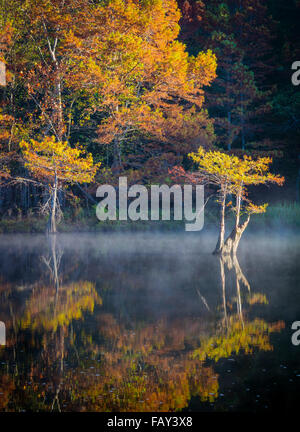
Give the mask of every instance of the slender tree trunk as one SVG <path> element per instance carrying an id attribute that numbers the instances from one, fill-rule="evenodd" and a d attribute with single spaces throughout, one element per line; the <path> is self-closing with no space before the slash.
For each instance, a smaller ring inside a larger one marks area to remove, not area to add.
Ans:
<path id="1" fill-rule="evenodd" d="M 237 296 L 237 312 L 239 316 L 242 323 L 243 328 L 244 326 L 243 314 L 242 307 L 241 292 L 240 287 L 240 283 L 238 278 L 236 278 L 236 282 Z"/>
<path id="2" fill-rule="evenodd" d="M 62 101 L 62 90 L 61 79 L 59 71 L 59 67 L 57 63 L 56 65 L 57 69 L 58 72 L 56 89 L 57 93 L 58 107 L 58 131 L 59 137 L 61 141 L 63 140 L 64 130 L 63 108 Z"/>
<path id="3" fill-rule="evenodd" d="M 54 123 L 56 127 L 56 136 L 59 141 L 62 141 L 65 131 L 64 119 L 63 114 L 62 89 L 62 83 L 60 65 L 58 60 L 56 56 L 56 49 L 59 42 L 57 35 L 52 44 L 48 35 L 47 36 L 47 41 L 50 54 L 55 67 L 56 76 L 55 77 L 55 88 L 54 95 L 55 99 L 54 110 Z M 45 22 L 43 22 L 44 28 L 47 34 L 48 34 Z"/>
<path id="4" fill-rule="evenodd" d="M 236 199 L 236 215 L 235 228 L 238 228 L 240 220 L 241 203 L 242 191 L 242 186 L 237 194 Z"/>
<path id="5" fill-rule="evenodd" d="M 231 233 L 226 240 L 224 244 L 223 248 L 221 252 L 223 254 L 231 254 L 235 255 L 236 253 L 243 233 L 247 227 L 249 223 L 250 219 L 250 215 L 249 214 L 246 220 L 243 224 L 240 224 L 233 229 Z"/>
<path id="6" fill-rule="evenodd" d="M 236 196 L 236 213 L 235 226 L 230 235 L 229 235 L 219 253 L 226 255 L 231 254 L 235 255 L 241 238 L 243 233 L 248 225 L 250 218 L 250 214 L 244 223 L 240 225 L 240 217 L 242 197 L 243 187 L 243 183 L 241 183 L 240 188 Z"/>
<path id="7" fill-rule="evenodd" d="M 243 272 L 244 271 L 242 271 L 237 258 L 235 254 L 232 258 L 232 264 L 234 268 L 236 277 L 248 290 L 250 292 L 251 292 L 251 288 L 249 283 Z"/>
<path id="8" fill-rule="evenodd" d="M 47 229 L 47 233 L 51 234 L 56 233 L 56 213 L 57 195 L 57 191 L 58 187 L 57 176 L 55 172 L 54 186 L 53 184 L 53 186 L 51 202 L 51 207 L 50 212 Z"/>
<path id="9" fill-rule="evenodd" d="M 54 235 L 55 236 L 51 236 L 51 240 L 50 247 L 51 245 L 51 250 L 53 265 L 53 274 L 56 290 L 56 296 L 58 295 L 59 289 L 59 284 L 58 267 L 56 249 L 56 236 Z"/>
<path id="10" fill-rule="evenodd" d="M 224 321 L 227 329 L 228 327 L 228 319 L 226 301 L 226 288 L 225 269 L 223 257 L 221 257 L 219 258 L 220 268 L 221 279 L 222 291 L 223 306 L 224 312 Z"/>
<path id="11" fill-rule="evenodd" d="M 225 211 L 227 192 L 227 185 L 225 185 L 221 193 L 222 193 L 222 198 L 220 210 L 220 217 L 219 232 L 219 236 L 217 244 L 213 254 L 220 254 L 222 250 L 224 245 L 225 231 Z"/>

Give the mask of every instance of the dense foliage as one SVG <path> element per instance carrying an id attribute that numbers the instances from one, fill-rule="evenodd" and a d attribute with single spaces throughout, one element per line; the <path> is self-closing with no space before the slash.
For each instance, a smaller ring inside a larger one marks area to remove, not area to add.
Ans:
<path id="1" fill-rule="evenodd" d="M 0 25 L 1 61 L 6 67 L 6 85 L 1 87 L 0 122 L 0 171 L 1 189 L 0 209 L 2 216 L 40 211 L 53 196 L 55 182 L 41 182 L 43 167 L 38 168 L 53 143 L 70 148 L 64 154 L 64 160 L 74 156 L 78 146 L 88 154 L 86 161 L 81 161 L 80 174 L 68 174 L 68 181 L 63 181 L 57 198 L 61 207 L 82 205 L 83 199 L 92 200 L 96 184 L 114 181 L 121 174 L 126 174 L 130 182 L 169 182 L 169 170 L 179 166 L 192 170 L 192 161 L 186 156 L 200 147 L 225 151 L 231 154 L 275 158 L 275 168 L 287 174 L 291 198 L 295 199 L 300 182 L 299 157 L 299 92 L 291 83 L 291 66 L 299 52 L 296 28 L 299 17 L 299 1 L 266 2 L 261 0 L 207 0 L 203 1 L 181 0 L 100 0 L 96 2 L 88 0 L 2 0 Z M 87 183 L 82 188 L 77 183 Z"/>

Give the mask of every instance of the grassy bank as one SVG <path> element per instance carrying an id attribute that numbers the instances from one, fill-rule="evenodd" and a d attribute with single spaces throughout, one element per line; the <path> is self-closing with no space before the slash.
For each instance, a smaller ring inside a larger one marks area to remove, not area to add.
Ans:
<path id="1" fill-rule="evenodd" d="M 270 226 L 276 228 L 276 226 L 280 226 L 296 228 L 300 228 L 300 204 L 294 202 L 292 203 L 282 203 L 274 205 L 270 205 L 267 209 L 267 213 L 260 215 L 256 215 L 253 217 L 252 224 L 255 225 L 261 225 Z"/>
<path id="2" fill-rule="evenodd" d="M 135 222 L 129 221 L 112 221 L 98 222 L 94 209 L 88 211 L 82 209 L 75 216 L 66 212 L 64 216 L 58 225 L 58 232 L 84 232 L 131 231 L 183 231 L 186 221 L 161 221 L 139 221 Z M 300 204 L 296 203 L 282 203 L 270 205 L 265 214 L 252 216 L 248 230 L 263 229 L 289 228 L 291 229 L 300 228 Z M 3 218 L 0 221 L 0 233 L 44 233 L 47 222 L 47 217 L 35 216 L 30 216 Z M 204 228 L 209 229 L 215 228 L 218 223 L 218 212 L 216 206 L 212 205 L 205 210 L 205 217 Z M 229 228 L 234 222 L 234 218 L 232 213 L 228 213 L 227 218 L 227 224 Z"/>

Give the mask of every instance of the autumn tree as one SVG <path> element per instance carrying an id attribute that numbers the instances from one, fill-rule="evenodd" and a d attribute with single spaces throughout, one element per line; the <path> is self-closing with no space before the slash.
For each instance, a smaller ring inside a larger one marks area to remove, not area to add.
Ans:
<path id="1" fill-rule="evenodd" d="M 144 175 L 152 170 L 156 162 L 163 162 L 167 168 L 174 163 L 171 155 L 182 156 L 200 143 L 209 146 L 214 138 L 212 123 L 203 107 L 204 99 L 204 86 L 209 86 L 216 75 L 216 59 L 212 51 L 201 52 L 196 56 L 189 56 L 183 43 L 178 42 L 180 14 L 175 0 L 151 0 L 146 2 L 110 0 L 95 7 L 92 18 L 88 17 L 94 30 L 88 34 L 84 33 L 80 25 L 67 35 L 67 45 L 72 53 L 71 60 L 74 86 L 82 88 L 93 95 L 89 108 L 90 112 L 102 112 L 102 120 L 98 128 L 98 142 L 106 147 L 114 169 L 118 172 L 122 169 L 142 167 L 145 162 Z"/>
<path id="2" fill-rule="evenodd" d="M 14 113 L 12 96 L 10 92 L 6 96 L 6 87 L 12 80 L 11 73 L 6 68 L 7 59 L 6 59 L 12 43 L 13 29 L 11 24 L 4 16 L 0 18 L 0 60 L 2 79 L 0 83 L 1 100 L 0 103 L 0 184 L 3 185 L 7 183 L 7 181 L 11 179 L 11 163 L 16 157 L 15 139 L 18 126 Z"/>
<path id="3" fill-rule="evenodd" d="M 25 2 L 14 0 L 9 2 L 5 2 L 3 7 L 12 24 L 14 30 L 13 41 L 13 50 L 9 59 L 8 66 L 13 69 L 15 79 L 19 80 L 19 85 L 23 87 L 30 102 L 29 108 L 34 128 L 42 130 L 47 134 L 51 133 L 60 141 L 69 139 L 73 105 L 74 101 L 68 93 L 69 83 L 67 76 L 69 69 L 69 53 L 65 48 L 64 43 L 65 35 L 76 23 L 80 16 L 79 11 L 86 8 L 90 2 L 83 0 L 72 1 L 68 0 L 43 0 L 38 2 L 31 0 Z"/>
<path id="4" fill-rule="evenodd" d="M 1 57 L 6 64 L 7 82 L 0 102 L 1 120 L 5 134 L 1 134 L 1 165 L 6 167 L 2 171 L 2 186 L 8 186 L 7 193 L 1 192 L 11 200 L 11 196 L 19 197 L 19 189 L 21 193 L 21 200 L 15 205 L 19 210 L 23 203 L 25 198 L 23 192 L 27 192 L 25 196 L 32 197 L 30 201 L 36 205 L 36 193 L 41 191 L 32 180 L 19 155 L 19 142 L 38 135 L 43 136 L 52 134 L 56 136 L 57 140 L 67 139 L 70 108 L 69 99 L 64 91 L 65 85 L 64 79 L 66 68 L 66 57 L 61 45 L 62 36 L 70 19 L 70 1 L 34 1 L 4 0 L 0 6 L 0 39 Z M 9 49 L 2 49 L 5 44 Z M 76 9 L 73 1 L 73 11 Z M 31 195 L 28 188 L 34 193 Z"/>
<path id="5" fill-rule="evenodd" d="M 236 253 L 237 248 L 241 237 L 249 222 L 251 214 L 264 212 L 267 205 L 258 206 L 252 203 L 246 195 L 246 187 L 252 185 L 275 183 L 279 185 L 283 184 L 284 179 L 278 175 L 274 175 L 269 172 L 269 167 L 273 160 L 268 157 L 259 157 L 255 160 L 250 156 L 245 155 L 242 157 L 214 150 L 205 151 L 201 146 L 196 153 L 189 154 L 190 158 L 195 162 L 199 170 L 207 179 L 209 183 L 217 186 L 218 192 L 218 201 L 220 205 L 220 221 L 219 236 L 216 248 L 214 253 Z M 226 200 L 229 193 L 235 195 L 235 206 L 232 206 L 235 213 L 235 227 L 228 239 L 224 243 L 225 229 L 225 218 Z M 247 214 L 247 220 L 241 225 L 240 220 L 243 199 L 245 204 L 244 208 Z"/>
<path id="6" fill-rule="evenodd" d="M 96 164 L 93 163 L 93 158 L 91 154 L 84 155 L 84 151 L 79 148 L 71 148 L 67 142 L 56 141 L 55 136 L 47 137 L 41 141 L 37 141 L 32 138 L 29 142 L 23 141 L 20 144 L 25 162 L 25 165 L 36 178 L 45 184 L 50 183 L 51 191 L 51 203 L 49 207 L 49 218 L 47 230 L 50 233 L 56 233 L 57 196 L 58 191 L 65 183 L 88 183 L 93 180 L 100 163 Z"/>
<path id="7" fill-rule="evenodd" d="M 5 59 L 12 78 L 7 88 L 9 98 L 6 102 L 6 110 L 12 100 L 12 111 L 15 115 L 11 117 L 14 144 L 32 137 L 55 135 L 57 142 L 67 142 L 71 145 L 78 142 L 92 150 L 96 161 L 101 160 L 117 174 L 123 168 L 132 171 L 132 178 L 146 180 L 167 173 L 168 167 L 176 164 L 189 151 L 197 148 L 200 144 L 209 146 L 214 138 L 212 123 L 203 107 L 205 85 L 209 86 L 215 77 L 216 61 L 214 54 L 210 51 L 199 53 L 196 57 L 189 56 L 184 45 L 178 41 L 180 14 L 175 0 L 140 2 L 135 0 L 125 1 L 91 2 L 87 0 L 47 0 L 37 1 L 5 0 L 1 5 L 1 11 L 12 27 L 12 46 Z M 30 177 L 18 161 L 17 168 L 19 178 Z M 17 134 L 20 119 L 25 133 Z M 3 175 L 7 175 L 7 170 L 3 170 Z"/>
<path id="8" fill-rule="evenodd" d="M 222 253 L 236 253 L 241 237 L 248 225 L 252 214 L 257 214 L 264 213 L 268 204 L 256 205 L 247 197 L 247 186 L 265 185 L 268 184 L 273 183 L 281 186 L 285 179 L 279 175 L 275 175 L 269 172 L 270 166 L 272 162 L 272 158 L 268 157 L 259 157 L 255 159 L 249 156 L 244 155 L 242 159 L 240 158 L 235 168 L 231 174 L 231 180 L 233 193 L 235 196 L 235 205 L 233 208 L 235 215 L 235 225 L 231 233 L 225 242 Z M 240 222 L 242 209 L 247 216 L 246 219 L 243 223 Z"/>
<path id="9" fill-rule="evenodd" d="M 226 201 L 228 196 L 231 192 L 232 187 L 231 182 L 231 174 L 234 168 L 234 166 L 238 161 L 238 157 L 233 157 L 226 153 L 215 150 L 208 151 L 206 152 L 203 147 L 200 147 L 197 153 L 190 153 L 189 157 L 194 161 L 198 168 L 199 173 L 202 174 L 202 182 L 206 180 L 209 184 L 216 186 L 218 191 L 218 195 L 217 200 L 220 206 L 219 225 L 219 232 L 218 241 L 214 253 L 219 253 L 222 249 L 224 245 L 225 233 L 225 221 Z"/>

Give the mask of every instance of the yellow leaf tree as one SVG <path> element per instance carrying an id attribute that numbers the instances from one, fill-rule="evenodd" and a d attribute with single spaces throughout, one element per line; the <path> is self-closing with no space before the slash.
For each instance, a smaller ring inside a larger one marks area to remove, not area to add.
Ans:
<path id="1" fill-rule="evenodd" d="M 241 237 L 248 225 L 252 214 L 266 213 L 267 203 L 260 205 L 255 204 L 248 198 L 246 187 L 273 183 L 281 187 L 285 178 L 279 175 L 275 175 L 269 172 L 270 166 L 272 162 L 272 158 L 268 157 L 259 157 L 254 159 L 250 156 L 244 155 L 243 158 L 238 158 L 238 162 L 231 174 L 231 181 L 233 193 L 235 196 L 235 205 L 233 208 L 235 215 L 235 225 L 231 233 L 226 240 L 221 252 L 227 254 L 231 253 L 235 254 L 237 250 Z M 246 219 L 242 224 L 240 221 L 242 211 L 247 215 Z M 230 156 L 233 158 L 236 156 Z"/>
<path id="2" fill-rule="evenodd" d="M 214 253 L 236 253 L 237 248 L 242 235 L 249 223 L 251 214 L 265 212 L 266 208 L 266 204 L 259 206 L 252 203 L 247 196 L 246 186 L 273 183 L 279 185 L 283 184 L 284 178 L 269 172 L 269 167 L 273 160 L 268 157 L 259 157 L 255 160 L 250 156 L 245 155 L 241 158 L 235 155 L 215 150 L 205 151 L 203 147 L 200 147 L 197 153 L 190 153 L 189 156 L 196 164 L 200 172 L 207 179 L 208 183 L 218 186 L 218 201 L 220 204 L 219 238 Z M 232 207 L 235 213 L 235 226 L 229 237 L 224 242 L 225 236 L 225 218 L 226 200 L 229 193 L 235 195 L 235 206 Z M 247 218 L 245 222 L 241 224 L 240 221 L 243 200 L 245 203 L 243 210 L 247 213 Z"/>
<path id="3" fill-rule="evenodd" d="M 50 205 L 49 218 L 47 229 L 48 233 L 56 233 L 57 191 L 66 183 L 90 183 L 94 178 L 100 163 L 94 164 L 92 155 L 89 153 L 85 155 L 83 150 L 79 148 L 71 148 L 67 142 L 57 141 L 53 135 L 52 137 L 46 137 L 41 141 L 37 141 L 32 139 L 28 142 L 23 140 L 20 144 L 25 162 L 25 165 L 35 177 L 44 184 L 50 184 L 50 196 L 51 201 Z"/>
<path id="4" fill-rule="evenodd" d="M 238 158 L 234 158 L 224 152 L 216 151 L 205 151 L 203 147 L 200 146 L 197 153 L 190 153 L 189 156 L 196 164 L 200 173 L 206 178 L 208 183 L 212 184 L 218 188 L 218 196 L 217 200 L 220 205 L 219 230 L 219 236 L 215 251 L 215 253 L 219 252 L 222 248 L 224 244 L 225 230 L 225 218 L 226 200 L 228 195 L 231 191 L 231 181 L 230 174 L 233 169 L 233 165 L 238 162 Z"/>

